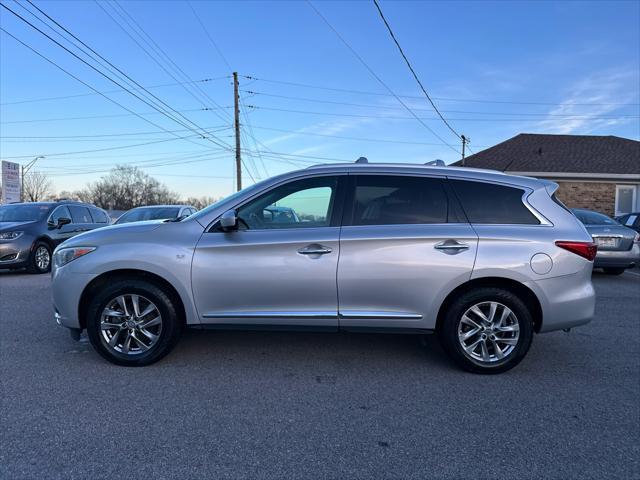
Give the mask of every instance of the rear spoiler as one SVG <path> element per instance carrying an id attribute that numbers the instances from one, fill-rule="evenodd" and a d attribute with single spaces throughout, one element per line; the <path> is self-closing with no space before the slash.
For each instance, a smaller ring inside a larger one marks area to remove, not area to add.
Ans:
<path id="1" fill-rule="evenodd" d="M 549 196 L 553 196 L 554 193 L 558 190 L 559 186 L 556 182 L 551 181 L 547 180 L 541 180 L 545 186 L 546 191 L 548 192 Z"/>

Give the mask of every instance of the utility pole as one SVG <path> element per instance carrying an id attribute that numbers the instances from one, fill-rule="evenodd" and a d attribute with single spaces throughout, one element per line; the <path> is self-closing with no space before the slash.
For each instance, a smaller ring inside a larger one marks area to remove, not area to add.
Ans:
<path id="1" fill-rule="evenodd" d="M 465 167 L 465 150 L 466 144 L 470 143 L 469 142 L 469 140 L 465 135 L 461 135 L 462 147 L 462 153 L 461 166 Z"/>
<path id="2" fill-rule="evenodd" d="M 238 73 L 233 71 L 234 97 L 234 117 L 235 139 L 236 180 L 237 180 L 236 186 L 238 191 L 242 189 L 242 180 L 241 157 L 240 131 L 239 108 L 239 94 Z"/>
<path id="3" fill-rule="evenodd" d="M 20 201 L 24 203 L 24 179 L 26 174 L 33 166 L 36 162 L 37 160 L 46 158 L 44 157 L 46 156 L 36 156 L 32 161 L 25 165 L 21 165 L 21 180 Z"/>

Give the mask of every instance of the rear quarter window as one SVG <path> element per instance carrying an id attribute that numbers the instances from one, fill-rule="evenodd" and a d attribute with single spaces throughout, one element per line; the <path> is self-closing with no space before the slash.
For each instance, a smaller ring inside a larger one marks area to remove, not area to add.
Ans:
<path id="1" fill-rule="evenodd" d="M 537 225 L 541 223 L 524 204 L 522 200 L 525 190 L 515 187 L 477 181 L 455 180 L 449 180 L 470 222 L 480 224 L 516 224 Z"/>

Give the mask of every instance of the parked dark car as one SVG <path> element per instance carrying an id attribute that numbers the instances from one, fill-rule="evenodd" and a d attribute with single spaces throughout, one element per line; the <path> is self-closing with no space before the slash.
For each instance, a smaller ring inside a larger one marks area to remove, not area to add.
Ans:
<path id="1" fill-rule="evenodd" d="M 640 235 L 635 231 L 626 227 L 615 220 L 601 213 L 583 209 L 572 209 L 573 213 L 584 225 L 593 238 L 598 248 L 594 263 L 594 268 L 602 268 L 606 274 L 617 275 L 622 274 L 626 269 L 634 266 L 640 262 Z"/>
<path id="2" fill-rule="evenodd" d="M 153 206 L 146 206 L 134 208 L 121 215 L 113 224 L 119 224 L 143 221 L 152 220 L 174 220 L 180 218 L 185 218 L 191 215 L 197 211 L 197 208 L 186 205 L 157 205 Z"/>
<path id="3" fill-rule="evenodd" d="M 19 203 L 0 206 L 0 268 L 16 269 L 26 267 L 30 273 L 45 273 L 51 270 L 51 258 L 54 248 L 65 240 L 83 232 L 111 224 L 110 220 L 105 211 L 92 205 L 70 201 L 52 202 Z"/>
<path id="4" fill-rule="evenodd" d="M 628 214 L 617 217 L 616 218 L 617 221 L 625 226 L 634 230 L 640 233 L 640 212 L 633 212 Z"/>

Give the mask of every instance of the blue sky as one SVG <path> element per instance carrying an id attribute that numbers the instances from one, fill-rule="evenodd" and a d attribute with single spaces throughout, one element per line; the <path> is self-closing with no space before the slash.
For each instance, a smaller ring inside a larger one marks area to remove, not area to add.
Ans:
<path id="1" fill-rule="evenodd" d="M 412 117 L 363 66 L 306 2 L 134 2 L 107 3 L 46 1 L 35 4 L 136 81 L 196 125 L 214 132 L 217 142 L 233 145 L 231 122 L 233 95 L 229 74 L 236 69 L 240 74 L 244 139 L 245 182 L 315 163 L 366 156 L 372 161 L 423 162 L 439 158 L 449 163 L 458 159 L 459 141 L 437 118 L 408 71 L 371 2 L 314 2 L 316 7 L 375 72 L 448 146 Z M 523 132 L 570 134 L 617 135 L 636 139 L 640 138 L 640 2 L 381 2 L 382 9 L 426 88 L 455 130 L 470 137 L 474 152 Z M 117 163 L 136 164 L 183 195 L 223 196 L 233 191 L 234 154 L 207 140 L 197 139 L 185 127 L 161 115 L 105 79 L 2 9 L 0 20 L 2 27 L 109 97 L 154 123 L 150 124 L 101 97 L 83 85 L 46 62 L 5 34 L 0 34 L 0 157 L 21 162 L 46 154 L 36 167 L 52 176 L 56 190 L 78 190 Z M 156 62 L 122 30 L 124 26 L 150 53 L 154 49 L 132 33 L 133 18 L 184 74 L 177 72 L 161 52 Z M 2 0 L 5 4 L 55 37 L 15 2 Z M 194 9 L 217 47 L 212 44 L 190 7 Z M 52 100 L 38 99 L 72 95 L 82 96 Z M 189 77 L 195 84 L 175 85 Z M 105 10 L 120 22 L 121 27 L 108 16 Z"/>

